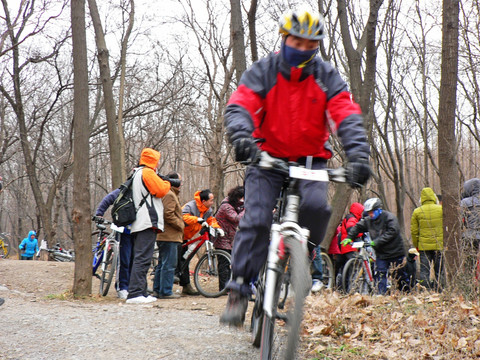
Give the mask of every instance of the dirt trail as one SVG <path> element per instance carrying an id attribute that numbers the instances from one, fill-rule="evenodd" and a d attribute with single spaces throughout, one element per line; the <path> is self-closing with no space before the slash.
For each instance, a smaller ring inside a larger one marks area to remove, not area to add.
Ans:
<path id="1" fill-rule="evenodd" d="M 0 339 L 0 358 L 5 359 L 192 359 L 255 359 L 259 357 L 258 350 L 250 346 L 250 334 L 245 330 L 236 330 L 218 325 L 218 318 L 226 302 L 226 297 L 215 299 L 188 296 L 173 300 L 159 300 L 153 304 L 141 305 L 127 305 L 111 290 L 107 297 L 94 296 L 84 300 L 74 300 L 68 295 L 73 283 L 73 263 L 9 260 L 0 259 L 0 297 L 5 298 L 5 304 L 0 307 L 0 317 L 3 330 Z M 94 279 L 93 293 L 97 292 L 98 280 Z"/>

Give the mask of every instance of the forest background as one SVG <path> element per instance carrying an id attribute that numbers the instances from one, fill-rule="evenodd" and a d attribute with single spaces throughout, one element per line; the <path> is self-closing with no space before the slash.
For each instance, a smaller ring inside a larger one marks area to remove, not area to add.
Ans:
<path id="1" fill-rule="evenodd" d="M 223 122 L 225 106 L 243 71 L 254 61 L 279 48 L 278 19 L 283 12 L 305 2 L 254 0 L 185 0 L 153 2 L 142 0 L 74 0 L 2 1 L 0 36 L 0 173 L 5 182 L 0 200 L 0 231 L 9 233 L 14 250 L 29 230 L 34 229 L 51 244 L 59 242 L 68 249 L 91 241 L 76 231 L 79 213 L 75 208 L 75 201 L 86 200 L 91 214 L 106 193 L 120 185 L 137 162 L 142 148 L 153 147 L 162 153 L 160 172 L 178 171 L 185 179 L 180 196 L 182 204 L 189 201 L 197 190 L 211 187 L 218 204 L 231 187 L 242 183 L 244 168 L 233 161 L 231 148 L 226 140 Z M 330 234 L 352 201 L 375 196 L 382 199 L 386 208 L 397 215 L 408 246 L 410 214 L 419 204 L 421 188 L 429 186 L 446 199 L 449 218 L 458 222 L 456 207 L 463 181 L 477 176 L 480 135 L 477 118 L 479 107 L 480 5 L 478 0 L 441 2 L 430 0 L 319 0 L 306 2 L 325 16 L 327 36 L 321 45 L 320 56 L 334 65 L 349 84 L 355 99 L 362 107 L 372 151 L 373 178 L 362 192 L 352 192 L 343 185 L 331 186 L 333 214 L 329 229 Z M 75 105 L 74 64 L 83 56 L 75 45 L 74 14 L 78 9 L 86 24 L 79 30 L 85 34 L 85 76 L 88 81 L 88 94 L 84 91 L 83 106 Z M 79 109 L 87 111 L 87 122 L 80 128 L 88 134 L 88 144 L 74 157 L 75 144 L 80 132 L 74 125 Z M 338 166 L 345 160 L 335 135 L 330 139 L 336 150 L 331 166 Z M 86 166 L 88 186 L 81 192 L 75 182 L 80 180 L 79 165 Z M 446 63 L 444 50 L 458 48 L 458 64 Z M 441 90 L 445 72 L 454 77 L 454 91 Z M 447 129 L 441 125 L 448 112 L 453 111 Z M 456 31 L 456 37 L 445 37 L 445 27 Z M 442 11 L 442 6 L 451 6 L 452 11 Z"/>

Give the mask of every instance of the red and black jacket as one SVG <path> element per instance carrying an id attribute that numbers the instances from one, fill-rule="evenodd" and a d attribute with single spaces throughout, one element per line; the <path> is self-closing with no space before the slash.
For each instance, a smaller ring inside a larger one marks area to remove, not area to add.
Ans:
<path id="1" fill-rule="evenodd" d="M 243 74 L 238 88 L 231 96 L 225 114 L 225 123 L 230 142 L 249 136 L 264 140 L 257 145 L 272 156 L 296 160 L 301 157 L 310 156 L 326 159 L 332 157 L 332 151 L 328 143 L 329 128 L 336 129 L 348 158 L 350 161 L 360 158 L 368 158 L 370 151 L 366 136 L 360 106 L 354 102 L 346 84 L 335 69 L 329 64 L 316 57 L 303 68 L 290 67 L 282 58 L 280 51 L 256 62 Z"/>

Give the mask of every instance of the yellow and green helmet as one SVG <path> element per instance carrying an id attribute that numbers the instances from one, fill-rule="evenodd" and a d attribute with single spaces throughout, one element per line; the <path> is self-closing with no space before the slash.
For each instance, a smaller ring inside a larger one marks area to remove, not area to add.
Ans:
<path id="1" fill-rule="evenodd" d="M 279 32 L 283 35 L 292 35 L 311 40 L 320 40 L 325 37 L 324 26 L 324 17 L 317 13 L 307 10 L 299 10 L 295 11 L 290 11 L 283 14 L 279 21 Z"/>

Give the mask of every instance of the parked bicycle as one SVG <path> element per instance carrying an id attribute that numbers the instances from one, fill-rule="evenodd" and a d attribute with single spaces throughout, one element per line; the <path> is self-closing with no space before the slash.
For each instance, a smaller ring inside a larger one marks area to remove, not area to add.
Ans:
<path id="1" fill-rule="evenodd" d="M 251 165 L 278 172 L 284 175 L 285 179 L 278 200 L 271 230 L 268 257 L 255 283 L 255 301 L 251 321 L 253 345 L 261 348 L 261 359 L 272 359 L 282 356 L 286 359 L 294 359 L 299 339 L 299 333 L 300 325 L 303 319 L 303 309 L 304 301 L 311 288 L 311 280 L 307 244 L 310 230 L 298 226 L 298 218 L 300 199 L 300 194 L 298 190 L 298 179 L 305 179 L 316 181 L 326 181 L 345 182 L 345 174 L 344 169 L 326 170 L 313 170 L 299 167 L 297 163 L 284 161 L 270 156 L 266 152 L 262 152 L 259 161 Z M 287 326 L 275 328 L 276 320 L 285 322 Z M 290 286 L 293 294 L 288 295 Z"/>
<path id="2" fill-rule="evenodd" d="M 96 244 L 93 248 L 93 252 L 92 275 L 96 277 L 100 280 L 99 293 L 103 296 L 107 295 L 111 285 L 112 280 L 118 265 L 119 247 L 119 243 L 117 239 L 117 233 L 122 233 L 125 229 L 122 227 L 118 227 L 110 221 L 106 220 L 101 217 L 93 216 L 91 220 L 95 221 L 97 230 L 91 234 L 96 238 Z M 106 225 L 109 225 L 112 232 L 108 232 Z M 96 273 L 100 267 L 100 274 Z"/>
<path id="3" fill-rule="evenodd" d="M 363 294 L 372 294 L 375 292 L 376 288 L 375 264 L 376 258 L 374 249 L 370 245 L 371 241 L 367 232 L 362 241 L 356 241 L 351 244 L 353 248 L 359 249 L 355 257 L 347 261 L 344 267 L 342 275 L 342 286 L 344 291 L 348 294 L 358 293 Z"/>
<path id="4" fill-rule="evenodd" d="M 52 248 L 48 248 L 47 242 L 46 240 L 42 240 L 38 251 L 36 255 L 38 258 L 42 249 L 49 253 L 49 257 L 55 261 L 60 262 L 74 262 L 75 260 L 75 252 L 72 250 L 68 250 L 61 247 L 60 243 L 56 243 L 56 245 Z"/>
<path id="5" fill-rule="evenodd" d="M 187 255 L 186 260 L 181 268 L 181 272 L 189 272 L 188 264 L 205 243 L 205 254 L 201 256 L 196 265 L 193 273 L 195 286 L 201 295 L 206 297 L 213 298 L 223 295 L 228 291 L 225 287 L 231 277 L 231 257 L 229 253 L 223 250 L 215 249 L 213 245 L 212 237 L 217 236 L 216 229 L 206 224 L 205 224 L 200 232 L 199 236 L 186 242 L 182 246 L 189 249 L 185 254 Z"/>
<path id="6" fill-rule="evenodd" d="M 10 241 L 7 234 L 3 233 L 0 233 L 0 258 L 7 258 L 10 250 Z"/>
<path id="7" fill-rule="evenodd" d="M 326 252 L 322 251 L 321 253 L 322 261 L 322 280 L 321 280 L 324 285 L 324 288 L 329 289 L 333 289 L 335 282 L 335 275 L 334 266 L 332 261 L 330 257 Z"/>

